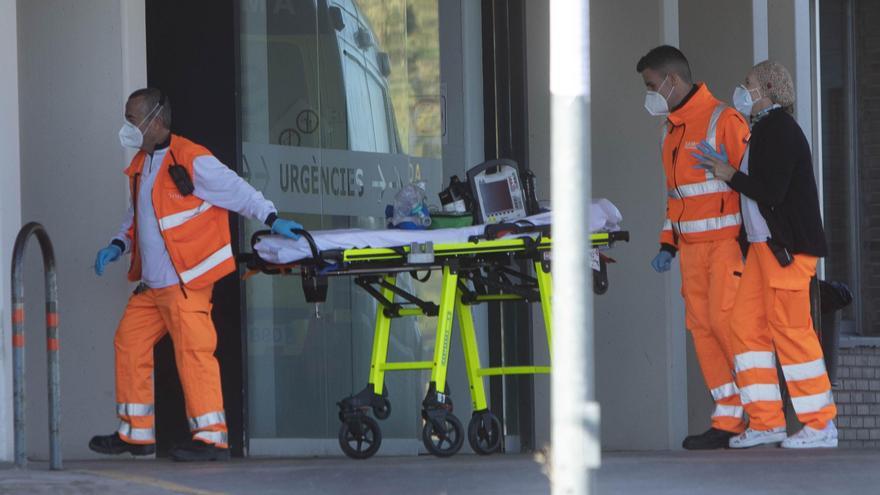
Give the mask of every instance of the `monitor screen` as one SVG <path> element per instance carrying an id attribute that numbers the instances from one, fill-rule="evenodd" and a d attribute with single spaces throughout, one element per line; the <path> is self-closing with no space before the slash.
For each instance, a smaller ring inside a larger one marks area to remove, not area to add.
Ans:
<path id="1" fill-rule="evenodd" d="M 507 179 L 491 182 L 481 181 L 479 185 L 483 211 L 483 216 L 489 216 L 501 211 L 513 210 L 514 205 Z"/>

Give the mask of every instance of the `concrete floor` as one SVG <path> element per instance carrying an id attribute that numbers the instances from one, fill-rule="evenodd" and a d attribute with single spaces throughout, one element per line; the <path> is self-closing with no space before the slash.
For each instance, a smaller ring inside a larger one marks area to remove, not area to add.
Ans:
<path id="1" fill-rule="evenodd" d="M 7 466 L 0 466 L 0 494 L 98 493 L 155 494 L 258 494 L 292 493 L 306 495 L 356 494 L 493 495 L 538 494 L 549 493 L 549 483 L 539 463 L 531 456 L 513 455 L 484 457 L 461 455 L 448 459 L 426 457 L 377 457 L 364 462 L 340 458 L 302 459 L 239 459 L 227 463 L 195 464 L 178 464 L 165 460 L 148 460 L 125 458 L 102 461 L 66 462 L 63 472 L 49 472 L 45 463 L 32 462 L 28 470 L 21 471 Z M 789 451 L 775 448 L 744 451 L 637 453 L 606 453 L 598 477 L 598 494 L 697 495 L 707 493 L 714 495 L 861 494 L 880 494 L 880 452 L 864 450 Z"/>

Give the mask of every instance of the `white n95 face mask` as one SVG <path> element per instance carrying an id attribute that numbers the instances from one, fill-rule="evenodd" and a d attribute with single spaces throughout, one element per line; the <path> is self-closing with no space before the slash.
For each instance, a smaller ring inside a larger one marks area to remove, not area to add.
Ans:
<path id="1" fill-rule="evenodd" d="M 742 85 L 740 85 L 735 88 L 732 100 L 735 108 L 738 111 L 747 117 L 751 115 L 754 104 L 757 100 L 754 100 L 751 95 L 751 90 Z M 762 98 L 758 98 L 759 101 Z"/>
<path id="2" fill-rule="evenodd" d="M 161 107 L 158 103 L 137 126 L 131 123 L 126 120 L 123 124 L 118 134 L 121 146 L 136 149 L 140 149 L 143 144 L 144 135 L 139 126 L 149 119 L 147 126 L 158 116 Z"/>
<path id="3" fill-rule="evenodd" d="M 665 98 L 660 92 L 668 79 L 668 74 L 658 89 L 658 91 L 647 91 L 645 98 L 645 109 L 653 116 L 664 116 L 669 114 L 668 98 L 674 90 L 674 84 Z"/>
<path id="4" fill-rule="evenodd" d="M 143 134 L 139 128 L 127 121 L 125 121 L 119 132 L 119 139 L 122 146 L 127 148 L 140 149 L 143 143 Z"/>

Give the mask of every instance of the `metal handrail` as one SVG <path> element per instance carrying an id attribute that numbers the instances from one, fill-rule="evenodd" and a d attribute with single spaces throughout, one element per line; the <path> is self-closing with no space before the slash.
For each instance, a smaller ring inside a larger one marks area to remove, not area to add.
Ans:
<path id="1" fill-rule="evenodd" d="M 47 353 L 49 416 L 50 470 L 62 470 L 62 458 L 60 440 L 60 373 L 56 275 L 54 251 L 47 232 L 41 224 L 32 222 L 22 227 L 16 239 L 12 259 L 12 323 L 14 414 L 14 457 L 16 466 L 23 468 L 27 465 L 26 448 L 25 415 L 25 391 L 24 386 L 25 366 L 24 309 L 24 288 L 22 275 L 24 252 L 30 237 L 35 234 L 42 250 L 45 281 L 46 305 Z"/>

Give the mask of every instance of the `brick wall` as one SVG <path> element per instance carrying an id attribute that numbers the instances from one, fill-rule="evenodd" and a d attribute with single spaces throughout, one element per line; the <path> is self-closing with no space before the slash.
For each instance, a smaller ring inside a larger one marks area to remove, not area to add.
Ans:
<path id="1" fill-rule="evenodd" d="M 838 409 L 837 425 L 839 432 L 839 446 L 847 448 L 873 448 L 880 447 L 880 347 L 854 347 L 840 350 L 836 384 L 833 389 Z"/>

